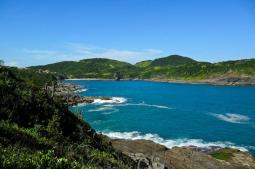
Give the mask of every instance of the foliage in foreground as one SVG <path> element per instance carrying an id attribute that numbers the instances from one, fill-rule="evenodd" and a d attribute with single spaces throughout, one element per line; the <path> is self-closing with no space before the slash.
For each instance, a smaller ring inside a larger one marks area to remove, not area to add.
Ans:
<path id="1" fill-rule="evenodd" d="M 73 169 L 84 168 L 134 168 L 135 164 L 130 158 L 114 150 L 105 137 L 99 135 L 84 121 L 69 111 L 67 106 L 63 104 L 59 98 L 55 97 L 51 97 L 48 93 L 35 83 L 38 79 L 27 82 L 26 78 L 22 80 L 20 74 L 25 74 L 17 69 L 14 71 L 9 68 L 4 67 L 0 67 L 0 134 L 0 168 L 7 169 L 16 168 L 20 169 L 31 168 Z M 39 77 L 35 75 L 35 78 Z"/>

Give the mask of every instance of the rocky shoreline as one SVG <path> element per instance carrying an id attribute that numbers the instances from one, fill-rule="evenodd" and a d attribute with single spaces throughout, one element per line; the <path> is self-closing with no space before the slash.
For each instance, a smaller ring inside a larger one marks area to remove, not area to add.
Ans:
<path id="1" fill-rule="evenodd" d="M 255 159 L 250 154 L 235 149 L 227 148 L 214 147 L 206 148 L 192 147 L 194 146 L 186 147 L 176 147 L 169 149 L 166 147 L 148 140 L 136 140 L 114 139 L 109 139 L 110 144 L 112 144 L 115 149 L 127 155 L 131 158 L 138 163 L 138 168 L 149 169 L 212 169 L 255 169 Z"/>
<path id="2" fill-rule="evenodd" d="M 173 80 L 165 79 L 167 80 L 161 79 L 144 79 L 142 80 L 148 81 L 161 82 L 165 82 L 181 84 L 202 84 L 211 85 L 228 86 L 254 86 L 255 84 L 255 77 L 236 77 L 232 76 L 234 77 L 228 77 L 212 78 L 204 80 Z"/>
<path id="3" fill-rule="evenodd" d="M 75 93 L 83 89 L 85 87 L 80 85 L 68 83 L 60 83 L 56 85 L 55 88 L 55 93 L 58 95 L 71 93 Z"/>
<path id="4" fill-rule="evenodd" d="M 115 97 L 105 96 L 82 96 L 77 93 L 85 91 L 87 90 L 83 86 L 75 84 L 67 83 L 66 83 L 57 84 L 57 85 L 53 87 L 48 87 L 48 90 L 52 91 L 50 92 L 54 91 L 54 96 L 55 95 L 59 97 L 69 106 L 75 106 L 79 104 L 89 104 L 99 102 L 107 102 L 111 101 Z M 118 102 L 118 100 L 114 100 L 116 102 Z M 54 90 L 53 89 L 54 87 Z"/>
<path id="5" fill-rule="evenodd" d="M 255 84 L 255 76 L 245 76 L 241 77 L 237 76 L 227 76 L 225 77 L 211 78 L 203 80 L 183 80 L 165 79 L 152 78 L 148 79 L 138 79 L 140 78 L 132 79 L 120 79 L 123 80 L 141 80 L 146 81 L 161 82 L 165 82 L 181 84 L 202 84 L 211 85 L 230 86 L 254 86 Z M 114 79 L 110 79 L 92 78 L 81 78 L 79 79 L 65 79 L 68 80 L 116 80 Z"/>

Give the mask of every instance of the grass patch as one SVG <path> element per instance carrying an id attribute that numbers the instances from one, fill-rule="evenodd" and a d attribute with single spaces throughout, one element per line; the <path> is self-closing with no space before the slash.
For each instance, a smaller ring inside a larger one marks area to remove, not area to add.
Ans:
<path id="1" fill-rule="evenodd" d="M 217 159 L 227 161 L 231 160 L 234 155 L 235 152 L 239 150 L 235 150 L 228 148 L 224 148 L 219 150 L 218 150 L 211 153 L 210 154 L 211 156 Z"/>
<path id="2" fill-rule="evenodd" d="M 40 136 L 37 132 L 36 128 L 26 128 L 18 127 L 18 125 L 14 123 L 9 123 L 2 121 L 0 121 L 0 129 L 1 137 L 4 138 L 5 138 L 6 142 L 8 139 L 8 144 L 16 144 L 18 143 L 24 146 L 25 146 L 42 149 L 40 148 L 49 148 L 51 143 L 50 142 L 47 138 L 43 137 Z"/>

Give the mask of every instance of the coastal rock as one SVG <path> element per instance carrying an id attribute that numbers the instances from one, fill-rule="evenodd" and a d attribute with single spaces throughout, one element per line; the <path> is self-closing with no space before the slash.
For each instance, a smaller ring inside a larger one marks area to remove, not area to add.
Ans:
<path id="1" fill-rule="evenodd" d="M 214 157 L 210 154 L 221 149 L 214 147 L 211 151 L 207 150 L 201 149 L 194 147 L 176 147 L 169 149 L 164 146 L 160 145 L 148 140 L 132 140 L 116 139 L 111 141 L 112 145 L 116 150 L 120 151 L 129 156 L 134 160 L 138 162 L 140 168 L 157 169 L 255 169 L 255 162 L 254 157 L 245 152 L 233 149 L 229 149 L 233 155 L 230 159 L 226 160 L 221 160 Z"/>
<path id="2" fill-rule="evenodd" d="M 255 79 L 254 75 L 253 77 L 243 76 L 245 77 L 228 76 L 224 76 L 226 77 L 212 78 L 204 81 L 207 82 L 205 83 L 216 85 L 255 85 Z"/>
<path id="3" fill-rule="evenodd" d="M 86 104 L 95 103 L 95 101 L 102 102 L 109 102 L 112 100 L 114 100 L 111 102 L 122 102 L 117 99 L 116 101 L 116 98 L 117 97 L 99 96 L 82 96 L 76 93 L 81 91 L 85 91 L 81 85 L 72 84 L 68 83 L 61 83 L 54 86 L 54 93 L 55 95 L 60 97 L 67 105 L 72 106 L 79 104 Z M 48 85 L 46 90 L 50 90 L 52 93 L 53 87 Z M 115 97 L 115 100 L 112 99 L 114 99 Z"/>
<path id="4" fill-rule="evenodd" d="M 55 93 L 60 95 L 66 93 L 73 93 L 78 91 L 82 89 L 83 87 L 83 86 L 75 84 L 67 83 L 58 83 L 55 87 Z"/>
<path id="5" fill-rule="evenodd" d="M 183 84 L 202 84 L 213 85 L 230 86 L 251 86 L 255 85 L 255 76 L 245 76 L 241 77 L 235 76 L 225 76 L 221 77 L 217 77 L 215 78 L 213 77 L 208 79 L 200 80 L 180 80 L 170 79 L 158 78 L 142 79 L 140 80 L 152 81 L 161 82 L 165 82 Z"/>
<path id="6" fill-rule="evenodd" d="M 83 96 L 72 94 L 63 94 L 62 96 L 61 94 L 61 98 L 65 101 L 64 102 L 70 106 L 73 106 L 79 104 L 89 104 L 94 103 L 94 102 L 99 100 L 103 102 L 103 101 L 107 101 L 112 100 L 112 97 L 107 97 L 103 96 L 105 97 L 97 96 Z"/>

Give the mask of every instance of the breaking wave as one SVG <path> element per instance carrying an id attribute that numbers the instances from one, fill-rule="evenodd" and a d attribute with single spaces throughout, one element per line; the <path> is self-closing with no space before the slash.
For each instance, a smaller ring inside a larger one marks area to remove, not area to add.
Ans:
<path id="1" fill-rule="evenodd" d="M 80 89 L 73 92 L 74 93 L 79 93 L 87 91 L 89 89 L 87 89 L 83 88 L 85 89 Z"/>
<path id="2" fill-rule="evenodd" d="M 78 103 L 77 105 L 73 105 L 70 107 L 82 107 L 87 105 L 87 103 Z"/>
<path id="3" fill-rule="evenodd" d="M 225 114 L 217 114 L 214 113 L 210 114 L 217 118 L 224 121 L 232 123 L 245 123 L 249 121 L 251 119 L 247 116 L 246 116 L 238 114 L 227 113 Z"/>
<path id="4" fill-rule="evenodd" d="M 106 135 L 111 138 L 116 139 L 122 139 L 137 140 L 139 139 L 150 140 L 156 143 L 166 146 L 167 148 L 180 147 L 184 147 L 193 146 L 201 148 L 207 148 L 209 149 L 213 147 L 219 147 L 224 148 L 226 147 L 238 149 L 241 151 L 249 151 L 244 147 L 236 146 L 234 143 L 230 142 L 223 142 L 219 141 L 215 142 L 206 142 L 201 139 L 190 139 L 186 138 L 182 139 L 164 139 L 159 136 L 160 135 L 148 133 L 149 134 L 143 134 L 139 132 L 135 131 L 131 131 L 133 132 L 102 132 L 102 134 Z"/>
<path id="5" fill-rule="evenodd" d="M 96 104 L 119 104 L 124 103 L 128 100 L 126 98 L 120 97 L 113 97 L 109 99 L 104 99 L 98 98 L 100 99 L 95 99 L 93 103 Z"/>
<path id="6" fill-rule="evenodd" d="M 134 103 L 130 103 L 115 105 L 104 105 L 108 107 L 119 106 L 138 106 L 153 107 L 163 109 L 171 109 L 171 108 L 167 106 L 159 105 L 147 104 L 143 102 L 144 103 L 136 103 L 138 104 Z"/>

